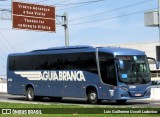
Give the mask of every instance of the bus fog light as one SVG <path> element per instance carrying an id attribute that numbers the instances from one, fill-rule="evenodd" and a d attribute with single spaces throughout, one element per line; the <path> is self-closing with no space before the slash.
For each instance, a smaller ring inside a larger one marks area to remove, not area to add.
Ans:
<path id="1" fill-rule="evenodd" d="M 128 88 L 123 86 L 120 87 L 120 88 L 126 91 L 128 91 Z"/>

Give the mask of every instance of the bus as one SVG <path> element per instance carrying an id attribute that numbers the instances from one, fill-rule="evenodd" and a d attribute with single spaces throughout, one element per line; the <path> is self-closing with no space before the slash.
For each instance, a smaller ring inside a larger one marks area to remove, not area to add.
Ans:
<path id="1" fill-rule="evenodd" d="M 56 101 L 60 101 L 64 97 L 78 98 L 82 98 L 86 99 L 89 103 L 93 104 L 100 103 L 102 100 L 115 101 L 118 103 L 124 103 L 128 100 L 133 99 L 138 99 L 149 98 L 151 93 L 151 79 L 150 70 L 148 62 L 148 58 L 152 60 L 156 63 L 157 70 L 159 66 L 154 58 L 150 58 L 146 56 L 145 52 L 137 50 L 127 48 L 111 47 L 104 47 L 82 46 L 69 46 L 65 47 L 57 47 L 46 49 L 39 50 L 35 50 L 30 52 L 22 53 L 17 53 L 8 55 L 7 64 L 7 89 L 9 94 L 18 95 L 22 95 L 26 96 L 27 100 L 32 101 L 38 98 L 47 97 Z"/>

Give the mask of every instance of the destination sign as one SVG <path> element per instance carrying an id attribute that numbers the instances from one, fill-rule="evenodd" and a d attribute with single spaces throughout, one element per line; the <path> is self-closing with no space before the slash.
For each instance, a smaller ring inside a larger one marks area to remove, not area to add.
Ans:
<path id="1" fill-rule="evenodd" d="M 13 27 L 19 29 L 33 30 L 46 31 L 50 31 L 48 32 L 53 31 L 55 32 L 55 20 L 53 19 L 46 19 L 38 18 L 30 17 L 18 16 L 14 16 L 13 14 L 13 20 L 14 24 L 13 22 Z"/>
<path id="2" fill-rule="evenodd" d="M 31 4 L 18 2 L 12 2 L 12 14 L 13 24 L 13 28 L 20 29 L 33 30 L 44 31 L 55 32 L 56 30 L 55 12 L 55 7 L 42 5 Z"/>
<path id="3" fill-rule="evenodd" d="M 13 4 L 13 14 L 18 15 L 32 16 L 35 17 L 50 18 L 55 19 L 55 7 L 47 6 L 39 5 L 24 3 L 16 2 L 11 3 Z"/>

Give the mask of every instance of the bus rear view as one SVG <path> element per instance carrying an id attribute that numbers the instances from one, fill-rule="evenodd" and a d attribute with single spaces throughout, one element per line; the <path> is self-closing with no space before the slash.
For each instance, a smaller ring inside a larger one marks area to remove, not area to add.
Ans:
<path id="1" fill-rule="evenodd" d="M 123 103 L 130 99 L 138 99 L 149 98 L 151 93 L 150 89 L 151 81 L 150 71 L 148 61 L 148 59 L 155 61 L 158 69 L 158 65 L 155 60 L 156 59 L 146 57 L 144 52 L 132 49 L 111 47 L 103 47 L 81 46 L 71 46 L 67 47 L 53 48 L 41 50 L 36 50 L 28 53 L 12 54 L 8 56 L 8 61 L 7 76 L 8 80 L 7 86 L 9 94 L 18 95 L 25 95 L 27 99 L 31 101 L 36 99 L 40 97 L 48 97 L 54 100 L 54 101 L 58 100 L 60 101 L 63 97 L 82 98 L 86 98 L 89 103 L 95 104 L 101 102 L 101 100 L 116 101 L 119 103 Z"/>

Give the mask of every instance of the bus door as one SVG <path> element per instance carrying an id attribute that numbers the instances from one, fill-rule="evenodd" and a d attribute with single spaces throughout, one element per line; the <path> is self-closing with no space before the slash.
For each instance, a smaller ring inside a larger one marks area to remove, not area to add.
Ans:
<path id="1" fill-rule="evenodd" d="M 112 55 L 105 53 L 99 53 L 99 59 L 100 71 L 102 82 L 107 86 L 104 86 L 108 88 L 106 88 L 107 90 L 107 97 L 112 98 L 114 94 L 113 95 L 113 91 L 115 87 L 116 85 L 117 87 L 117 80 L 116 75 L 115 62 L 114 57 L 113 59 Z"/>

